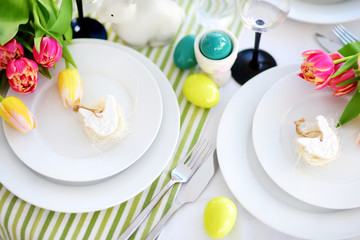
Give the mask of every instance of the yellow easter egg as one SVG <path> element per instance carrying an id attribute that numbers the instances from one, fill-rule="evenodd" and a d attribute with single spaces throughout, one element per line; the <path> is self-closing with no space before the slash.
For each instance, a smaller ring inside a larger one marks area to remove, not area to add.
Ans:
<path id="1" fill-rule="evenodd" d="M 183 93 L 187 100 L 193 104 L 200 107 L 205 108 L 210 108 L 216 105 L 220 99 L 220 95 L 219 90 L 216 84 L 208 77 L 202 74 L 194 74 L 187 77 L 183 85 Z"/>
<path id="2" fill-rule="evenodd" d="M 216 197 L 208 202 L 207 206 L 205 207 L 203 219 L 205 231 L 211 237 L 215 239 L 219 239 L 224 237 L 230 232 L 233 227 L 237 217 L 237 209 L 235 204 L 229 199 L 225 197 Z"/>

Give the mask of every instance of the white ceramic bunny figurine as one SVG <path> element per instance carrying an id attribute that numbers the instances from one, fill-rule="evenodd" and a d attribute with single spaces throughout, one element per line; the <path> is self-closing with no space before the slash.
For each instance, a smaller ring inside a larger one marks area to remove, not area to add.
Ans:
<path id="1" fill-rule="evenodd" d="M 146 45 L 159 46 L 167 44 L 176 34 L 185 16 L 184 10 L 173 1 L 171 0 L 104 0 L 97 12 L 98 19 L 102 22 L 108 22 L 112 23 L 112 29 L 119 37 L 129 44 L 138 47 L 142 47 Z"/>

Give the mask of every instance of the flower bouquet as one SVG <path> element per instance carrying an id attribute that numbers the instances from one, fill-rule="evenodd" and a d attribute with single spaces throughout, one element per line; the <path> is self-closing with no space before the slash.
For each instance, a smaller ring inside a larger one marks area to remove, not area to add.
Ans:
<path id="1" fill-rule="evenodd" d="M 358 82 L 360 79 L 360 72 L 359 68 L 360 64 L 360 59 L 359 55 L 360 51 L 360 42 L 354 42 L 344 46 L 336 52 L 328 54 L 320 50 L 309 50 L 301 54 L 304 58 L 304 61 L 301 66 L 301 72 L 299 76 L 314 85 L 316 90 L 319 90 L 327 86 L 335 90 L 333 94 L 336 97 L 351 93 L 355 90 L 355 91 L 351 99 L 345 108 L 337 124 L 337 127 L 343 125 L 360 115 L 360 86 Z"/>
<path id="2" fill-rule="evenodd" d="M 72 42 L 72 31 L 71 27 L 72 11 L 72 0 L 62 0 L 59 7 L 54 0 L 2 0 L 0 10 L 0 89 L 8 83 L 12 89 L 22 94 L 28 94 L 34 92 L 36 88 L 38 80 L 38 72 L 51 79 L 49 68 L 55 67 L 56 62 L 63 57 L 65 60 L 67 69 L 71 65 L 76 66 L 74 61 L 67 47 Z M 21 132 L 26 132 L 36 127 L 35 118 L 20 100 L 11 96 L 4 99 L 0 94 L 0 116 L 4 118 L 7 122 Z"/>

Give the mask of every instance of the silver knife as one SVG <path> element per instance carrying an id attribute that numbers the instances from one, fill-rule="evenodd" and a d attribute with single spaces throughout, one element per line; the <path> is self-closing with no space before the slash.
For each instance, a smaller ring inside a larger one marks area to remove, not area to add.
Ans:
<path id="1" fill-rule="evenodd" d="M 341 48 L 342 48 L 342 45 L 339 43 L 319 33 L 316 33 L 315 36 L 316 39 L 319 43 L 327 52 L 331 53 L 337 51 Z"/>
<path id="2" fill-rule="evenodd" d="M 176 198 L 172 205 L 165 215 L 161 219 L 154 228 L 149 234 L 145 240 L 152 240 L 156 238 L 159 234 L 167 222 L 180 207 L 187 203 L 195 201 L 200 195 L 206 187 L 213 176 L 218 167 L 216 149 L 213 154 L 208 157 L 204 162 L 201 167 L 197 170 L 194 176 L 190 179 L 188 183 L 183 184 L 182 188 Z"/>

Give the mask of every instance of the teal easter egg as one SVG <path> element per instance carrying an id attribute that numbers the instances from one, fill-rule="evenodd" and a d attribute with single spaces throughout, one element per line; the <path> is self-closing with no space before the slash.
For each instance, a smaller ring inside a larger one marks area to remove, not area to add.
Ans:
<path id="1" fill-rule="evenodd" d="M 193 104 L 200 107 L 205 108 L 210 108 L 216 105 L 220 98 L 220 94 L 217 85 L 208 77 L 202 74 L 192 74 L 186 78 L 183 87 L 183 93 L 187 100 Z"/>
<path id="2" fill-rule="evenodd" d="M 187 35 L 180 40 L 175 49 L 173 57 L 175 65 L 179 68 L 183 70 L 189 69 L 197 65 L 197 63 L 194 50 L 194 44 L 196 36 L 191 34 Z"/>
<path id="3" fill-rule="evenodd" d="M 200 44 L 200 50 L 203 55 L 208 58 L 214 60 L 219 60 L 225 58 L 231 53 L 232 49 L 232 43 L 229 37 L 225 34 L 221 32 L 214 31 L 208 33 L 201 39 Z"/>

